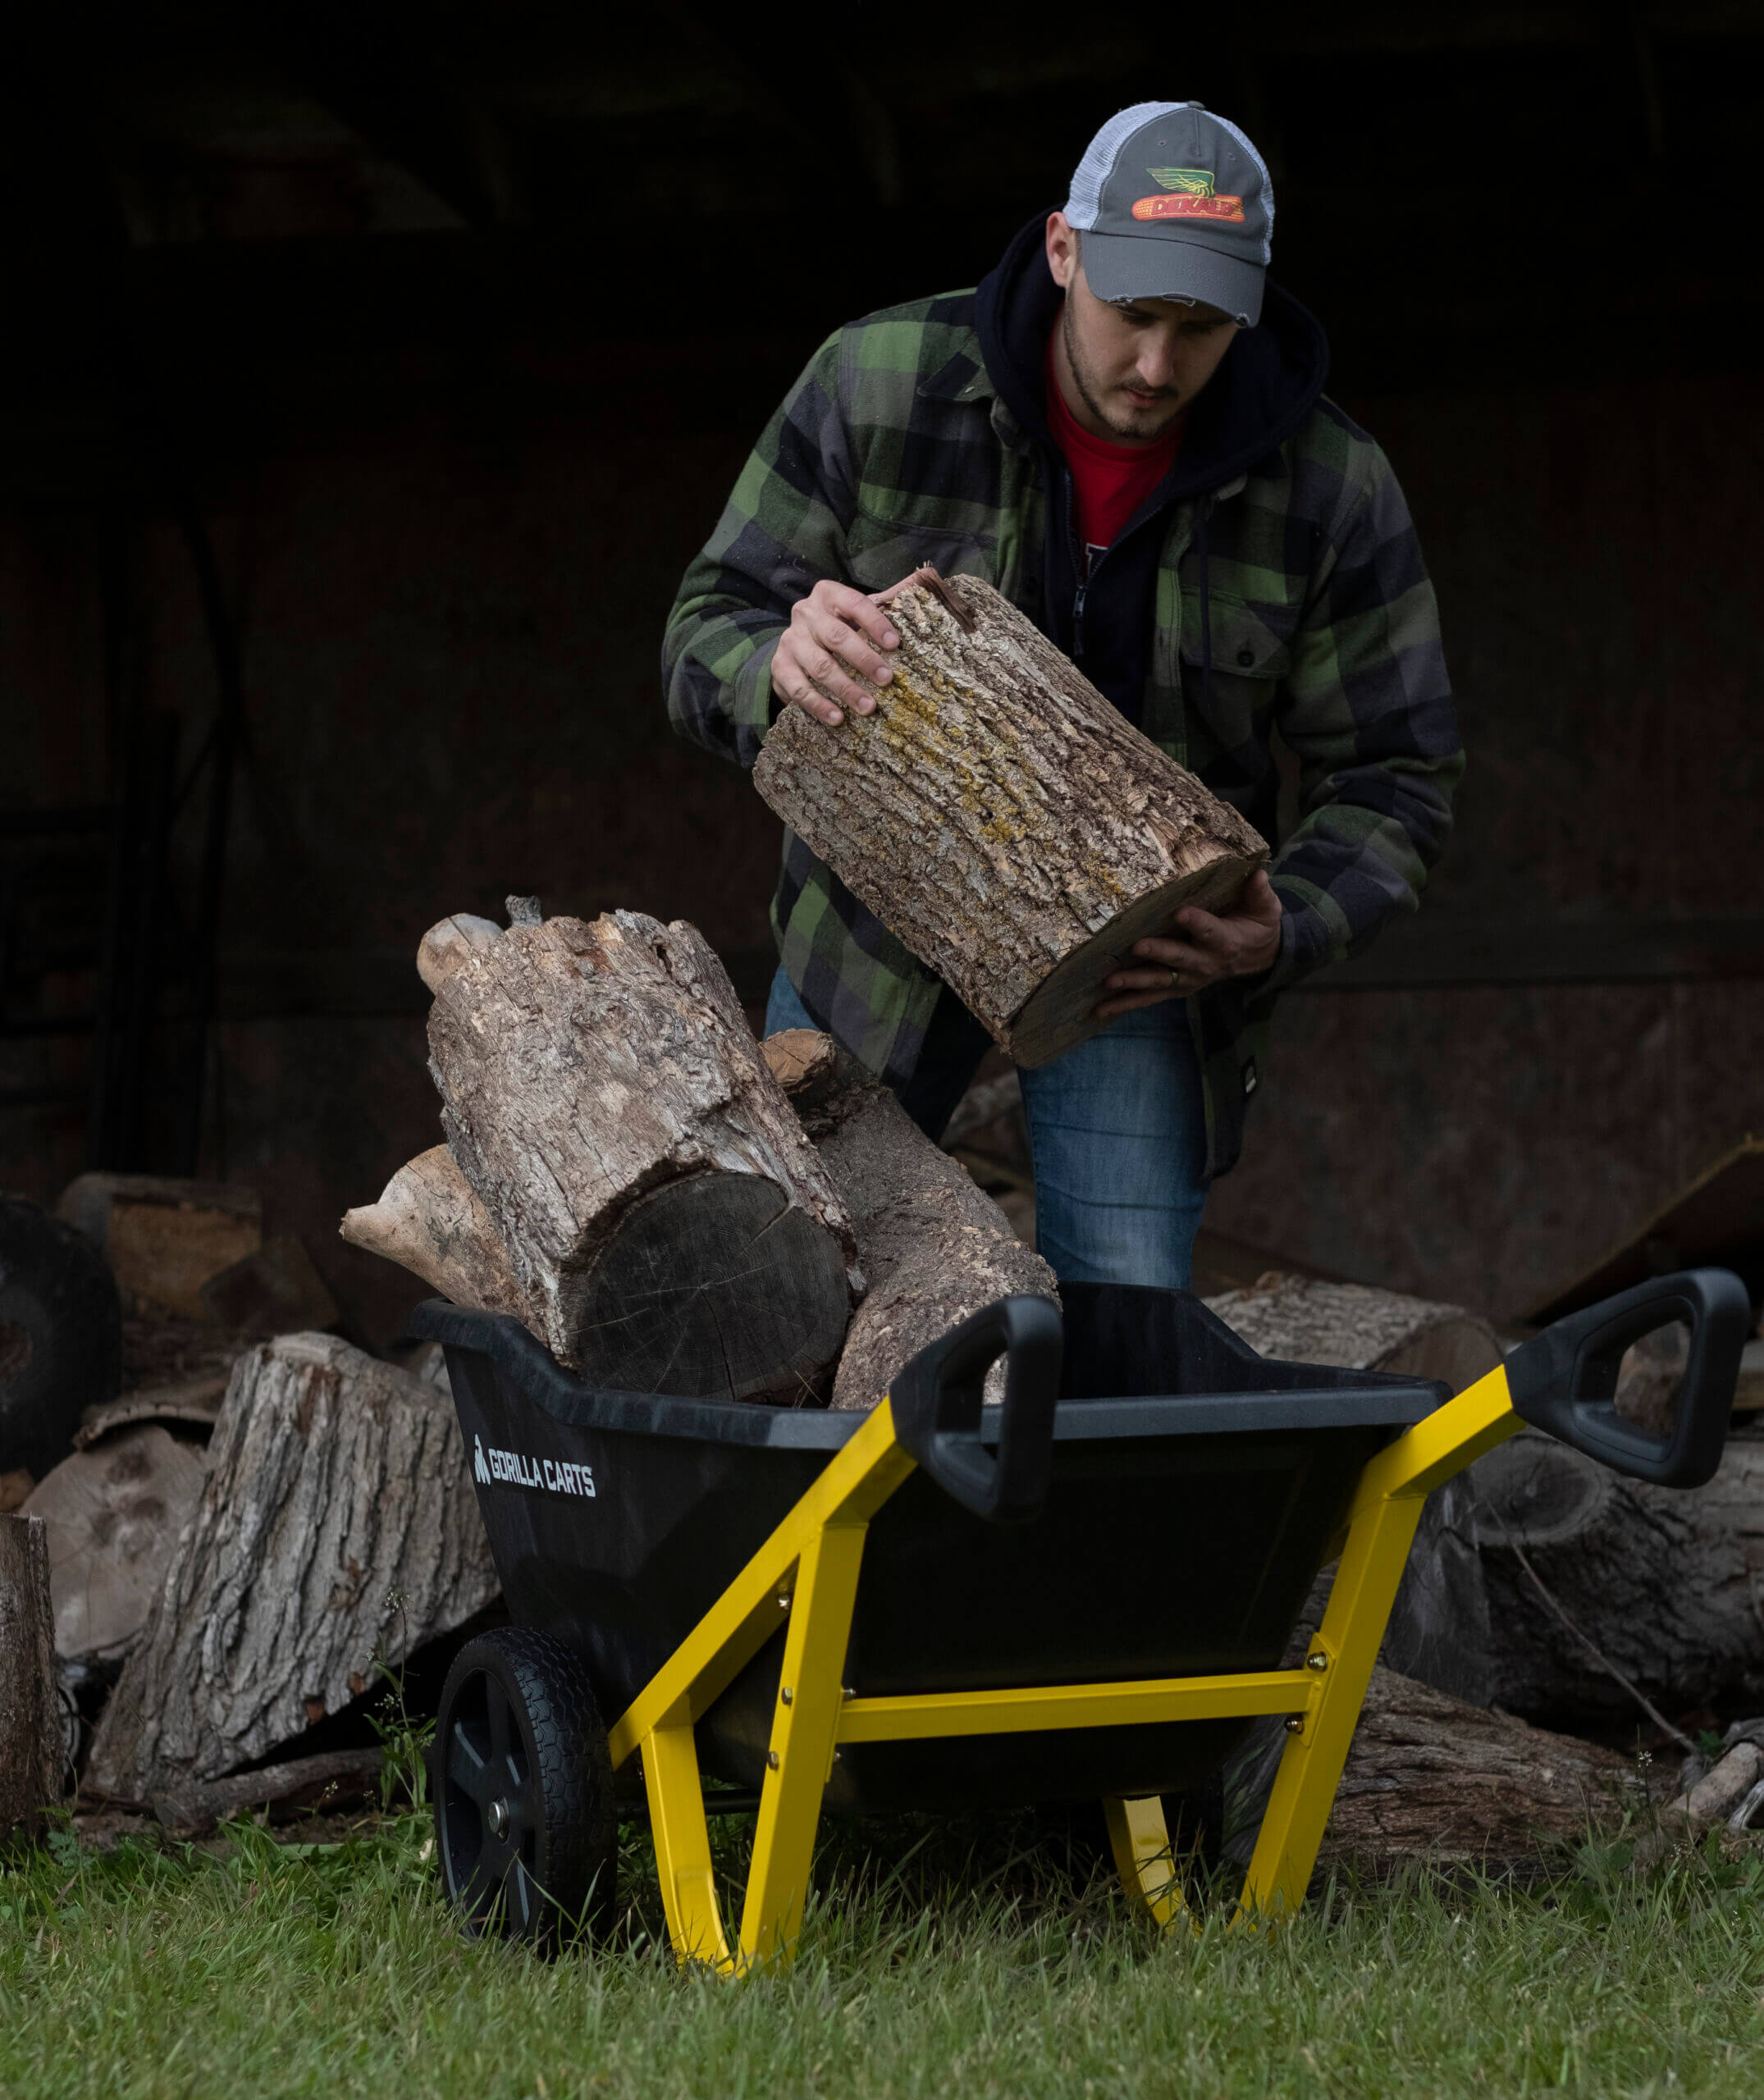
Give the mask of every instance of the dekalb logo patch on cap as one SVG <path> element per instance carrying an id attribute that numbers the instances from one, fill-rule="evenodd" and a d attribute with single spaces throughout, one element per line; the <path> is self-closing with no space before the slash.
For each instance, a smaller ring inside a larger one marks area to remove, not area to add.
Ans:
<path id="1" fill-rule="evenodd" d="M 1242 224 L 1245 219 L 1242 196 L 1216 194 L 1214 176 L 1209 170 L 1186 168 L 1149 168 L 1147 171 L 1167 194 L 1140 198 L 1131 205 L 1131 217 L 1139 221 L 1177 218 L 1208 219 Z"/>

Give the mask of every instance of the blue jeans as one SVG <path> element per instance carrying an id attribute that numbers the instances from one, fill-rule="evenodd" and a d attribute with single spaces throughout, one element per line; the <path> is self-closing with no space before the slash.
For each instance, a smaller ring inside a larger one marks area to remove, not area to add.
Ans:
<path id="1" fill-rule="evenodd" d="M 1037 1248 L 1062 1282 L 1108 1282 L 1186 1289 L 1190 1281 L 1192 1244 L 1208 1196 L 1204 1107 L 1199 1066 L 1184 1002 L 1173 1001 L 1127 1014 L 1051 1063 L 1020 1074 L 1035 1179 Z M 781 969 L 771 986 L 765 1030 L 816 1026 Z"/>

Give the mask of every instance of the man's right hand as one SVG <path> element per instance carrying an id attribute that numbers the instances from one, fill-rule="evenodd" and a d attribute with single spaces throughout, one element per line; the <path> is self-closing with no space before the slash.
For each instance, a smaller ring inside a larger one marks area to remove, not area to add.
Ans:
<path id="1" fill-rule="evenodd" d="M 770 669 L 773 692 L 829 726 L 839 726 L 844 719 L 839 702 L 863 714 L 874 710 L 875 688 L 885 686 L 893 674 L 881 652 L 898 647 L 898 635 L 873 599 L 848 586 L 825 578 L 793 607 L 789 624 L 775 650 Z"/>

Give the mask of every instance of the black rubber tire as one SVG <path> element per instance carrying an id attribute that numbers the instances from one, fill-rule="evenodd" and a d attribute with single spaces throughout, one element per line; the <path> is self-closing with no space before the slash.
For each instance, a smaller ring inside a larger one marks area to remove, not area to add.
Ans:
<path id="1" fill-rule="evenodd" d="M 85 1408 L 114 1399 L 122 1380 L 121 1307 L 114 1281 L 103 1256 L 78 1230 L 22 1198 L 0 1196 L 0 1472 L 24 1468 L 38 1481 L 68 1454 Z"/>
<path id="2" fill-rule="evenodd" d="M 473 1934 L 494 1933 L 551 1953 L 580 1934 L 599 1937 L 610 1926 L 615 1906 L 616 1824 L 606 1733 L 585 1671 L 575 1652 L 551 1635 L 511 1627 L 474 1637 L 460 1650 L 443 1688 L 431 1763 L 437 1860 L 445 1892 Z"/>

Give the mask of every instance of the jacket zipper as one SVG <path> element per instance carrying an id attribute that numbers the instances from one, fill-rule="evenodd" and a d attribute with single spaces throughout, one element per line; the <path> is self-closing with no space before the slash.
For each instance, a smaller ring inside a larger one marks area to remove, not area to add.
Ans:
<path id="1" fill-rule="evenodd" d="M 1099 566 L 1101 555 L 1094 565 L 1086 559 L 1086 551 L 1079 542 L 1076 523 L 1074 479 L 1070 468 L 1062 461 L 1067 497 L 1067 528 L 1077 581 L 1073 604 L 1073 660 L 1081 664 L 1084 658 L 1084 615 L 1090 583 L 1095 566 Z"/>

